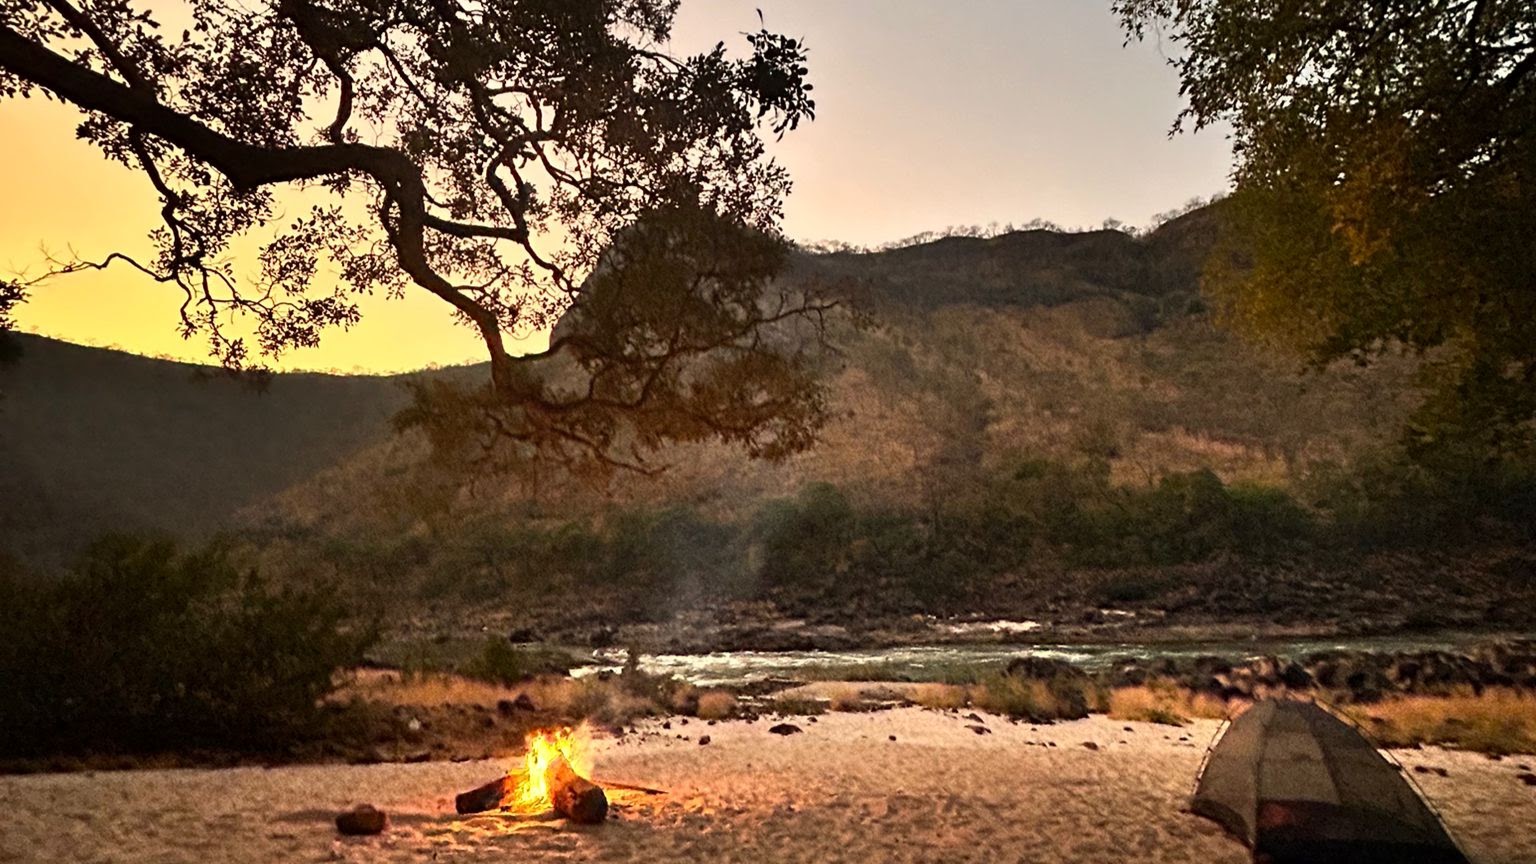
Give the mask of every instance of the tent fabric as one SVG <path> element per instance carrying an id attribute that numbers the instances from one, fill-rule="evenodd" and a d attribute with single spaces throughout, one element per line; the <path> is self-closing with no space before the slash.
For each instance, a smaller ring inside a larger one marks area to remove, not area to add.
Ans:
<path id="1" fill-rule="evenodd" d="M 1419 864 L 1468 864 L 1439 821 L 1393 764 L 1387 761 L 1359 732 L 1314 703 L 1292 700 L 1261 700 L 1231 723 L 1209 754 L 1198 782 L 1191 809 L 1218 822 L 1253 848 L 1256 860 L 1275 862 L 1307 861 L 1396 862 Z"/>

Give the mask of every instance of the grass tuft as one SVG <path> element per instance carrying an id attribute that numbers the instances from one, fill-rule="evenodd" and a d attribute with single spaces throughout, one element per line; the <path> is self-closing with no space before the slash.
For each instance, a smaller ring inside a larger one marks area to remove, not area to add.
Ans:
<path id="1" fill-rule="evenodd" d="M 1492 754 L 1536 753 L 1536 695 L 1505 688 L 1490 688 L 1477 695 L 1468 690 L 1444 696 L 1400 696 L 1367 706 L 1355 706 L 1351 713 L 1364 724 L 1380 746 L 1399 747 L 1433 744 Z"/>

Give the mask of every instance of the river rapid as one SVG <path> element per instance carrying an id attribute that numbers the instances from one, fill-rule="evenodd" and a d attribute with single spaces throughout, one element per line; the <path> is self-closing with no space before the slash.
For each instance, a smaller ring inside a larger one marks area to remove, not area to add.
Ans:
<path id="1" fill-rule="evenodd" d="M 637 665 L 644 672 L 671 675 L 699 686 L 741 686 L 763 681 L 825 679 L 841 672 L 862 679 L 918 680 L 933 679 L 945 668 L 1000 666 L 1015 658 L 1032 656 L 1068 661 L 1086 670 L 1102 669 L 1124 659 L 1185 659 L 1214 655 L 1236 661 L 1261 656 L 1294 658 L 1325 651 L 1388 653 L 1461 650 L 1489 638 L 1489 634 L 1449 633 L 1364 637 L 1319 637 L 1186 642 L 1112 642 L 1081 644 L 952 643 L 838 651 L 725 651 L 701 654 L 641 654 Z M 628 657 L 624 650 L 606 649 L 592 652 L 590 663 L 572 671 L 577 676 L 620 670 Z M 1014 622 L 998 622 L 992 632 L 1028 632 L 1029 628 Z"/>

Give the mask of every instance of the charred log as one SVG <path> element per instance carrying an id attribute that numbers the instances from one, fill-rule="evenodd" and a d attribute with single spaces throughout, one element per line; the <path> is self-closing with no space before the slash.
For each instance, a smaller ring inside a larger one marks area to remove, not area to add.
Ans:
<path id="1" fill-rule="evenodd" d="M 562 757 L 555 757 L 545 770 L 545 779 L 553 811 L 574 822 L 585 824 L 600 824 L 607 816 L 608 801 L 602 787 L 581 776 Z M 456 811 L 462 815 L 499 809 L 516 791 L 516 780 L 511 776 L 504 776 L 479 787 L 459 794 L 455 799 Z"/>

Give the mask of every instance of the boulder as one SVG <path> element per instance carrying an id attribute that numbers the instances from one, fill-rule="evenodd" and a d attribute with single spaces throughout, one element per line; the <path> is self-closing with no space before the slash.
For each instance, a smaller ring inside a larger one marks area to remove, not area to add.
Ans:
<path id="1" fill-rule="evenodd" d="M 1008 663 L 1004 671 L 1005 676 L 1028 680 L 1050 681 L 1059 679 L 1078 680 L 1086 680 L 1088 676 L 1085 672 L 1069 662 L 1037 656 L 1016 657 Z"/>
<path id="2" fill-rule="evenodd" d="M 351 836 L 361 836 L 376 835 L 382 832 L 387 825 L 388 820 L 386 813 L 367 804 L 362 804 L 350 810 L 339 813 L 334 821 L 340 834 Z"/>

